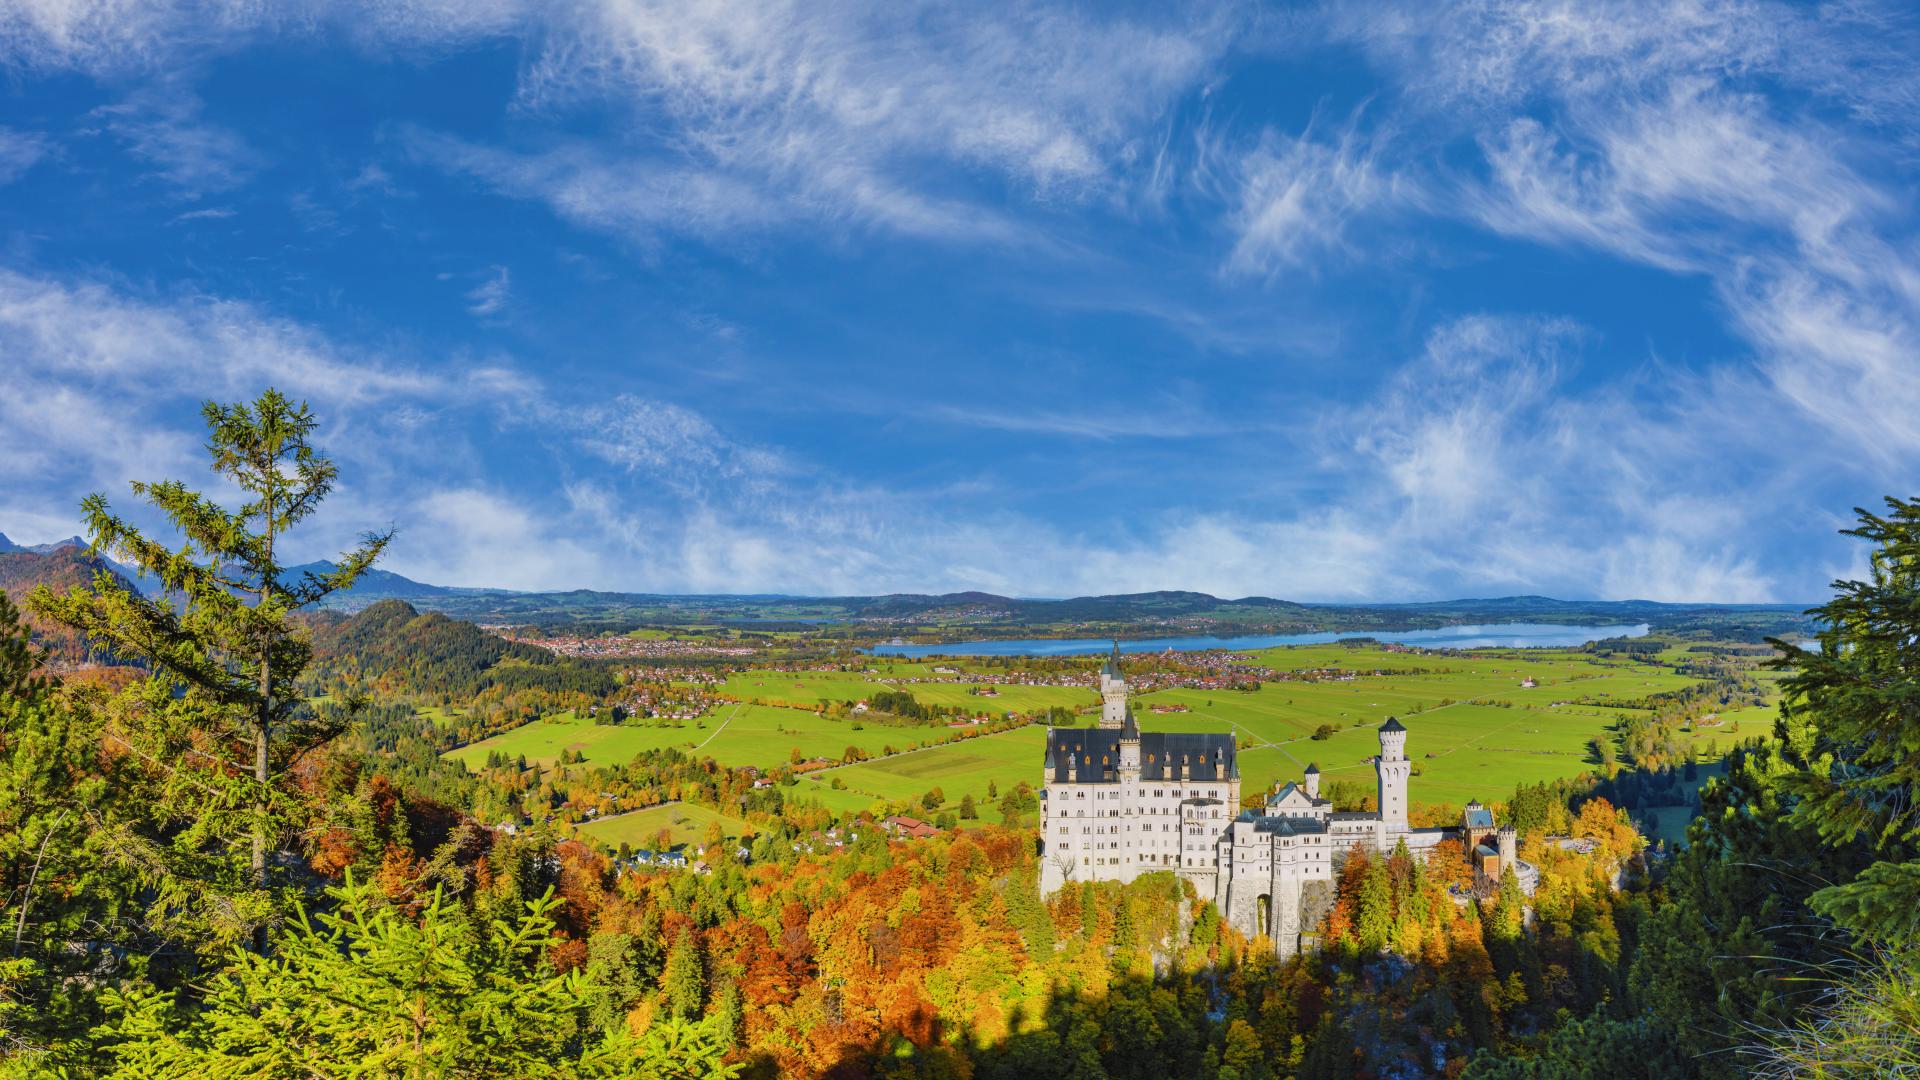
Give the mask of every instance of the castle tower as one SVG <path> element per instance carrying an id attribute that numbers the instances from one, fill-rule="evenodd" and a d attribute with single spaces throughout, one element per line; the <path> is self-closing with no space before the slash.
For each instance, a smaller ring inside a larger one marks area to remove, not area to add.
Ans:
<path id="1" fill-rule="evenodd" d="M 1119 752 L 1119 774 L 1123 782 L 1138 781 L 1141 765 L 1141 736 L 1139 728 L 1130 710 L 1125 710 L 1123 721 L 1120 727 Z"/>
<path id="2" fill-rule="evenodd" d="M 1303 787 L 1309 799 L 1318 800 L 1320 788 L 1320 772 L 1316 763 L 1310 763 L 1305 771 Z"/>
<path id="3" fill-rule="evenodd" d="M 1515 827 L 1510 824 L 1503 824 L 1498 830 L 1498 849 L 1500 862 L 1503 872 L 1506 867 L 1515 866 L 1517 872 L 1517 833 Z"/>
<path id="4" fill-rule="evenodd" d="M 1387 843 L 1385 837 L 1408 831 L 1408 814 L 1407 793 L 1412 764 L 1405 756 L 1406 728 L 1395 717 L 1390 717 L 1378 730 L 1381 752 L 1376 761 L 1378 805 L 1381 823 L 1382 847 Z"/>
<path id="5" fill-rule="evenodd" d="M 1127 716 L 1126 698 L 1127 694 L 1126 685 L 1120 665 L 1120 654 L 1115 640 L 1111 656 L 1100 672 L 1099 688 L 1103 701 L 1100 728 L 1117 729 L 1124 726 Z"/>

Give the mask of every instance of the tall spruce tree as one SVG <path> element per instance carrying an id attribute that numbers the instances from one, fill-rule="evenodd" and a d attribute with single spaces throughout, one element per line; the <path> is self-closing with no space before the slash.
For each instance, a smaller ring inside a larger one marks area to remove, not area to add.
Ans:
<path id="1" fill-rule="evenodd" d="M 1885 516 L 1856 508 L 1859 525 L 1844 532 L 1874 543 L 1867 580 L 1835 581 L 1833 599 L 1813 610 L 1820 623 L 1818 650 L 1775 639 L 1781 654 L 1774 666 L 1787 670 L 1777 736 L 1808 766 L 1783 782 L 1796 801 L 1793 815 L 1831 842 L 1844 845 L 1862 837 L 1881 858 L 1854 881 L 1824 889 L 1812 898 L 1813 908 L 1870 939 L 1897 947 L 1920 944 L 1920 645 L 1920 501 L 1887 497 Z"/>
<path id="2" fill-rule="evenodd" d="M 284 535 L 314 512 L 336 484 L 337 468 L 310 441 L 317 422 L 308 407 L 270 389 L 253 403 L 203 405 L 212 471 L 244 492 L 245 503 L 231 512 L 179 481 L 133 482 L 132 491 L 160 512 L 184 541 L 175 551 L 115 513 L 101 493 L 86 498 L 83 508 L 94 551 L 111 554 L 160 582 L 162 596 L 144 597 L 103 569 L 91 585 L 58 596 L 42 586 L 30 599 L 36 611 L 80 630 L 95 649 L 144 665 L 152 675 L 119 702 L 114 749 L 137 758 L 163 778 L 158 827 L 142 842 L 127 838 L 125 856 L 146 866 L 158 890 L 158 916 L 200 921 L 216 938 L 252 934 L 258 946 L 278 905 L 271 896 L 271 855 L 284 831 L 287 807 L 281 778 L 302 756 L 338 732 L 289 690 L 311 658 L 310 645 L 288 616 L 353 583 L 385 549 L 392 532 L 369 533 L 325 573 L 304 572 L 292 581 L 282 563 Z"/>

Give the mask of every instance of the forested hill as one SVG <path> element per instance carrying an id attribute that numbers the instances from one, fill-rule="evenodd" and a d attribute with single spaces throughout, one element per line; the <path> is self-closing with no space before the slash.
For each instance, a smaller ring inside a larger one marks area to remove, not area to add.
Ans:
<path id="1" fill-rule="evenodd" d="M 307 619 L 315 651 L 316 689 L 350 684 L 391 694 L 464 700 L 491 688 L 561 690 L 603 694 L 614 687 L 613 673 L 603 668 L 558 658 L 541 648 L 508 641 L 438 612 L 421 612 L 404 601 L 389 599 L 377 602 L 351 616 L 336 612 L 321 612 Z"/>
<path id="2" fill-rule="evenodd" d="M 104 568 L 129 589 L 134 587 L 116 568 L 88 554 L 86 547 L 56 546 L 43 553 L 20 547 L 0 553 L 0 589 L 24 611 L 26 595 L 41 583 L 62 594 L 75 585 L 86 586 L 92 583 L 96 570 Z M 29 614 L 26 618 L 36 644 L 45 650 L 48 660 L 62 664 L 81 664 L 90 660 L 85 643 L 76 631 Z"/>

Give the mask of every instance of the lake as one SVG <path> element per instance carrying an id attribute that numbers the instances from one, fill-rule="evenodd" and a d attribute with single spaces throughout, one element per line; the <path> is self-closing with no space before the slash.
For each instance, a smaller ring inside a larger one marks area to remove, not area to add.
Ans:
<path id="1" fill-rule="evenodd" d="M 1193 636 L 1122 640 L 1118 648 L 1125 653 L 1226 649 L 1240 651 L 1280 646 L 1325 644 L 1356 637 L 1367 637 L 1378 641 L 1434 648 L 1576 647 L 1603 638 L 1644 636 L 1651 630 L 1648 624 L 1589 626 L 1543 623 L 1508 623 L 1461 625 L 1407 631 L 1356 631 L 1234 636 Z M 931 656 L 1056 656 L 1103 653 L 1114 647 L 1110 639 L 1023 639 L 932 644 L 886 643 L 865 650 L 872 654 L 916 658 Z"/>

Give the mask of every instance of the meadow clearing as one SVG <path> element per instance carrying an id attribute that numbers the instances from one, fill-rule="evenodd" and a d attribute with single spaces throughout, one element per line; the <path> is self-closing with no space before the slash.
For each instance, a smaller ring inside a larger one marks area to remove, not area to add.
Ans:
<path id="1" fill-rule="evenodd" d="M 1098 702 L 1084 687 L 991 685 L 985 683 L 911 680 L 918 679 L 950 679 L 956 676 L 933 671 L 939 665 L 965 672 L 963 664 L 936 665 L 876 658 L 874 675 L 857 672 L 800 672 L 751 670 L 734 673 L 717 689 L 721 694 L 742 701 L 813 709 L 825 702 L 862 701 L 881 691 L 906 691 L 925 705 L 955 706 L 980 714 L 997 716 L 1007 712 L 1034 713 L 1056 706 L 1075 708 Z M 983 688 L 992 689 L 994 696 L 982 696 L 971 691 Z"/>
<path id="2" fill-rule="evenodd" d="M 727 837 L 738 837 L 748 829 L 745 821 L 708 807 L 674 802 L 578 825 L 576 831 L 584 838 L 616 848 L 623 842 L 638 850 L 658 850 L 655 839 L 663 828 L 671 833 L 671 846 L 686 845 L 697 847 L 704 843 L 710 823 L 718 821 Z"/>
<path id="3" fill-rule="evenodd" d="M 889 746 L 901 750 L 922 746 L 946 737 L 950 729 L 943 726 L 890 726 L 853 719 L 827 718 L 804 709 L 745 703 L 724 704 L 703 719 L 680 726 L 658 726 L 646 723 L 603 725 L 570 712 L 557 714 L 449 752 L 445 755 L 479 767 L 493 751 L 525 756 L 529 764 L 554 765 L 563 750 L 578 752 L 588 764 L 623 764 L 642 751 L 672 747 L 712 758 L 725 765 L 771 768 L 799 759 L 842 759 L 850 746 L 878 756 Z"/>

